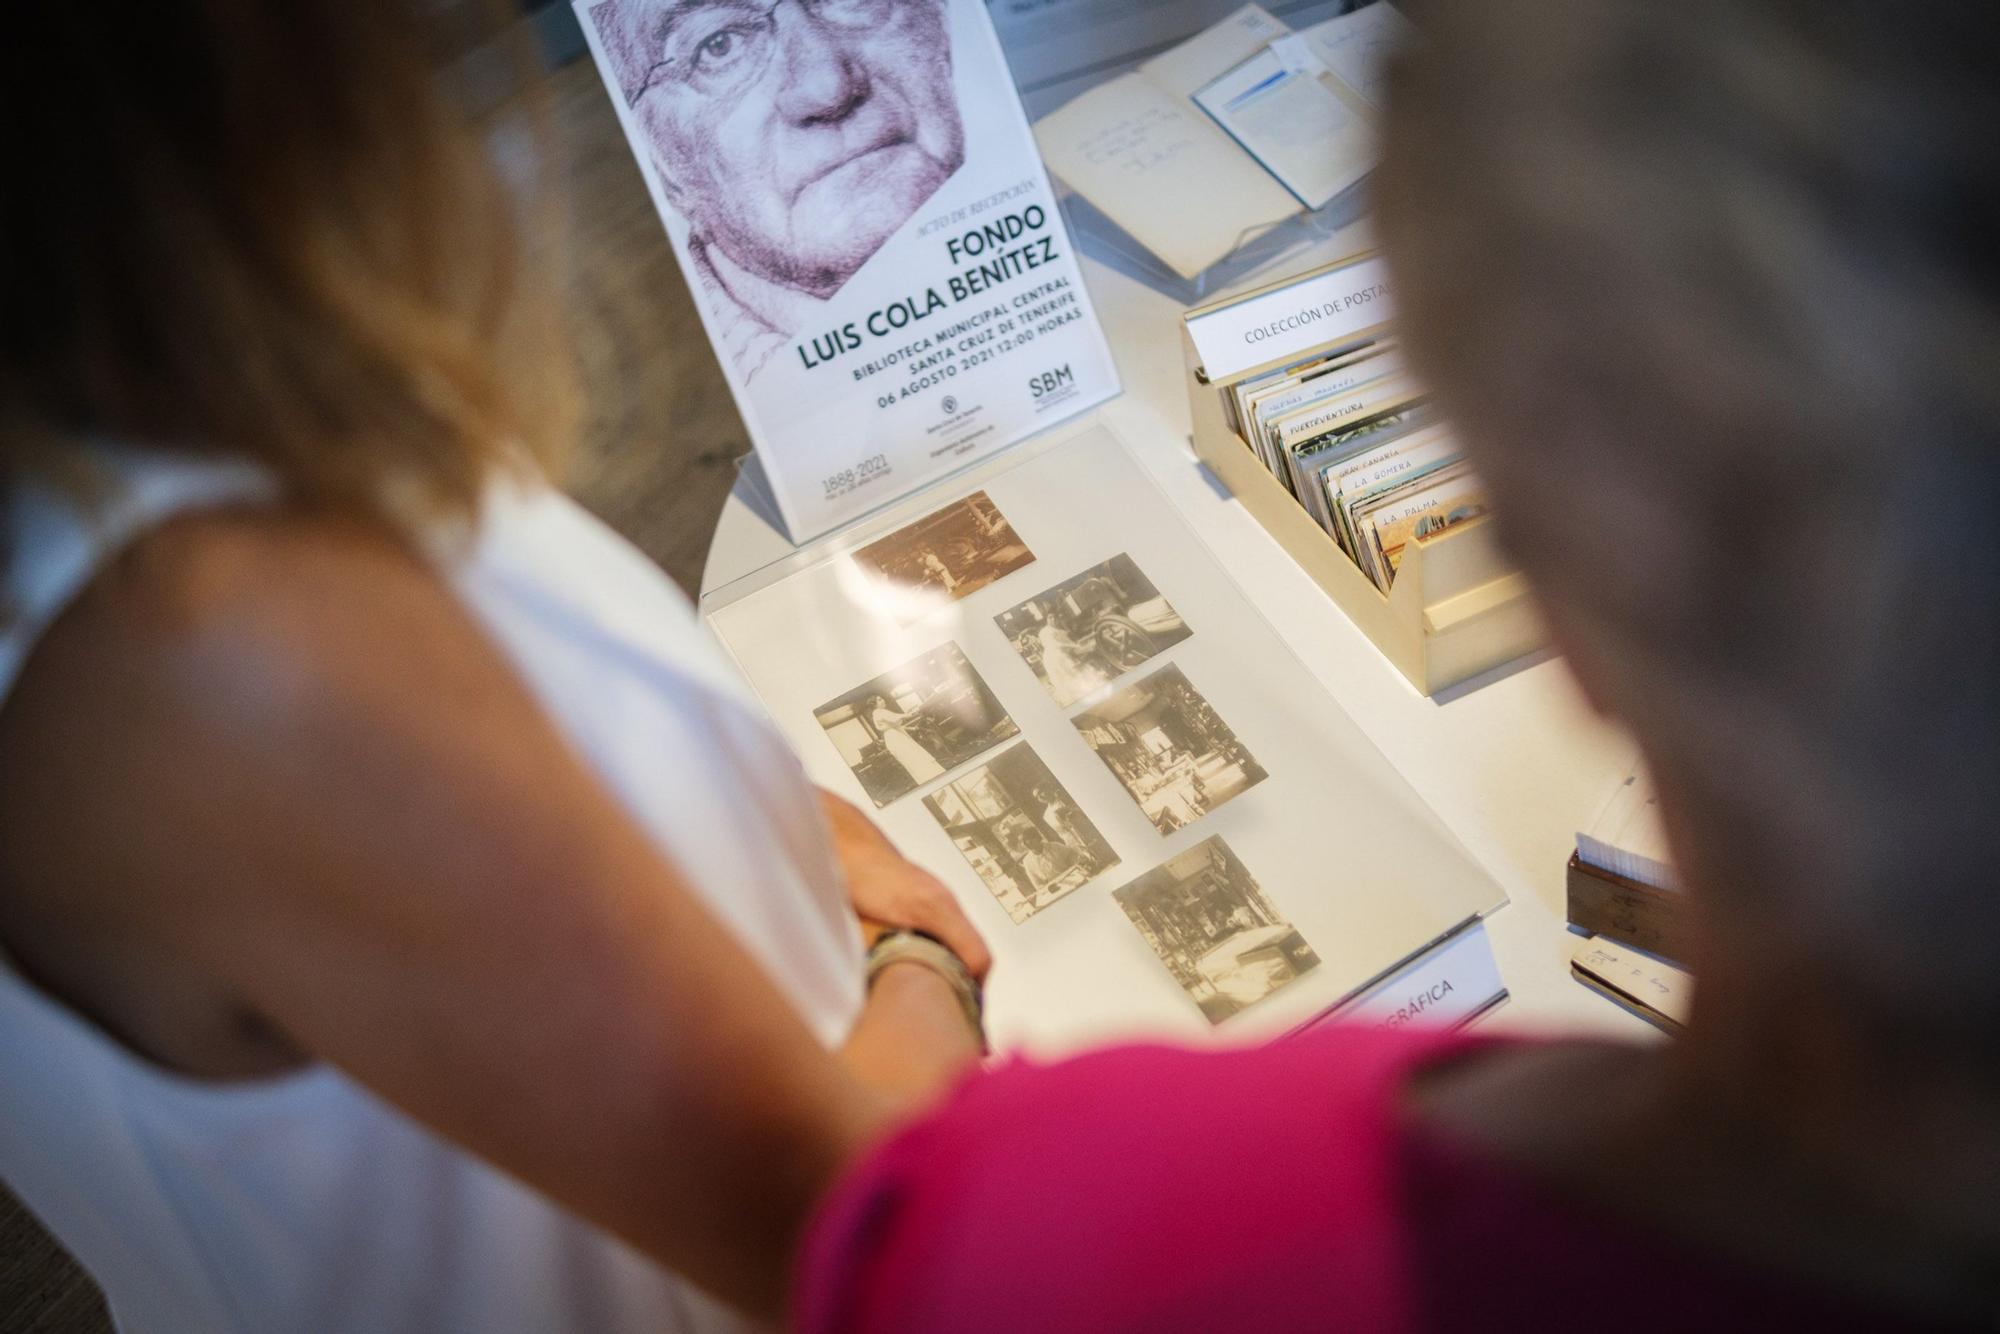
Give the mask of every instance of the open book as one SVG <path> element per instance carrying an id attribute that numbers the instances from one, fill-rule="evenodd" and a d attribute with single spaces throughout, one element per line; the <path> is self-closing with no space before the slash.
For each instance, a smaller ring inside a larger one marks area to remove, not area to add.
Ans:
<path id="1" fill-rule="evenodd" d="M 1257 233 L 1343 197 L 1365 178 L 1375 159 L 1374 125 L 1383 58 L 1414 31 L 1386 0 L 1296 33 L 1254 4 L 1128 73 L 1098 86 L 1035 123 L 1035 136 L 1049 170 L 1183 277 L 1192 279 Z"/>

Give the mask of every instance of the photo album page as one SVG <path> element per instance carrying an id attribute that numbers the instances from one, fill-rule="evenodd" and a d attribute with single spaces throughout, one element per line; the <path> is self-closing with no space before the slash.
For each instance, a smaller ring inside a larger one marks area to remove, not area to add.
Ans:
<path id="1" fill-rule="evenodd" d="M 1115 436 L 1097 424 L 1052 446 L 1030 447 L 847 535 L 708 596 L 704 613 L 814 780 L 866 809 L 900 850 L 949 885 L 995 952 L 987 1021 L 996 1048 L 1053 1054 L 1108 1040 L 1155 1038 L 1263 1039 L 1311 1021 L 1462 924 L 1504 903 L 1501 891 L 1287 649 Z"/>

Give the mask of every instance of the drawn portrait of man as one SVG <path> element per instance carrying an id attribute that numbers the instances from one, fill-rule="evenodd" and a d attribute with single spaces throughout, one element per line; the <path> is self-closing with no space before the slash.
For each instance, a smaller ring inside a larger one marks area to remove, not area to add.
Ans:
<path id="1" fill-rule="evenodd" d="M 840 290 L 964 162 L 964 131 L 954 92 L 946 0 L 607 0 L 589 10 L 615 79 L 650 152 L 669 203 L 687 221 L 694 282 L 717 318 L 719 340 L 745 379 L 802 329 L 818 329 L 818 307 Z"/>

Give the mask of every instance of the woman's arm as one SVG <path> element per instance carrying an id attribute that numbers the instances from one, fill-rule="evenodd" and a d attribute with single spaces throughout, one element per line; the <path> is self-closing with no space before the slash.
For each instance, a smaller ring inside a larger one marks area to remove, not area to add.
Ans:
<path id="1" fill-rule="evenodd" d="M 903 965 L 886 973 L 845 1064 L 820 1048 L 779 994 L 580 761 L 452 595 L 423 563 L 371 531 L 349 524 L 248 517 L 189 520 L 156 534 L 94 585 L 48 634 L 0 718 L 0 873 L 11 892 L 0 928 L 42 978 L 157 1058 L 197 1073 L 232 1073 L 229 1034 L 251 1030 L 341 1068 L 417 1118 L 722 1295 L 766 1314 L 777 1309 L 785 1260 L 804 1212 L 839 1163 L 884 1122 L 890 1100 L 867 1085 L 886 1041 L 970 1045 L 949 990 Z"/>
<path id="2" fill-rule="evenodd" d="M 975 979 L 983 979 L 992 966 L 987 946 L 948 890 L 936 878 L 902 857 L 858 807 L 824 788 L 817 793 L 849 884 L 851 900 L 870 944 L 886 928 L 912 928 L 931 935 L 954 952 Z"/>
<path id="3" fill-rule="evenodd" d="M 887 1097 L 899 1112 L 912 1112 L 928 1104 L 979 1063 L 984 1041 L 964 1020 L 954 992 L 941 976 L 915 964 L 897 964 L 885 969 L 871 989 L 870 1003 L 841 1052 L 844 1062 L 870 1088 Z M 866 941 L 871 945 L 886 929 L 905 928 L 926 933 L 953 951 L 974 979 L 983 979 L 992 965 L 987 946 L 950 893 L 936 878 L 903 858 L 857 806 L 823 789 L 819 797 Z"/>

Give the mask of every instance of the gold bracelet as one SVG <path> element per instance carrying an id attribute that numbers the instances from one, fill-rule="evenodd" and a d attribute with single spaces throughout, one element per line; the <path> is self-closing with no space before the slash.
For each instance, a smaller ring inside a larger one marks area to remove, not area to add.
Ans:
<path id="1" fill-rule="evenodd" d="M 865 974 L 867 983 L 871 988 L 879 974 L 890 965 L 901 962 L 920 964 L 941 977 L 952 990 L 970 1027 L 979 1036 L 983 1051 L 985 1044 L 983 1025 L 983 1000 L 979 985 L 956 954 L 933 938 L 918 932 L 898 929 L 886 932 L 877 939 L 867 953 Z"/>

